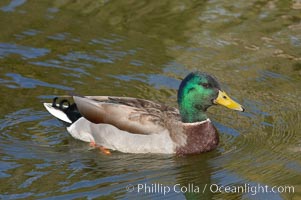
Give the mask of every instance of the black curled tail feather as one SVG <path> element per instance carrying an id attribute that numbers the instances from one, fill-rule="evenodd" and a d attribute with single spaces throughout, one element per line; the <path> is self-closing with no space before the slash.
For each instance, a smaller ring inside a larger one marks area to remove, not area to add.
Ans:
<path id="1" fill-rule="evenodd" d="M 66 99 L 62 99 L 62 100 L 58 102 L 58 97 L 53 98 L 52 107 L 56 108 L 64 112 L 72 122 L 73 123 L 78 120 L 78 119 L 82 117 L 82 116 L 79 112 L 75 103 L 72 103 L 72 104 Z"/>

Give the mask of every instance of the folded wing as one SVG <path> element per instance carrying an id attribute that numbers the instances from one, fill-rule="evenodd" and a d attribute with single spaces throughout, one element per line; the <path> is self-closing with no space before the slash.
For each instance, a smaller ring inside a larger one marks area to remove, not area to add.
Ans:
<path id="1" fill-rule="evenodd" d="M 179 113 L 177 109 L 166 106 L 162 104 L 158 104 L 151 101 L 140 99 L 124 97 L 93 96 L 89 96 L 85 97 L 73 96 L 74 100 L 80 113 L 87 119 L 92 122 L 97 124 L 102 123 L 110 124 L 120 129 L 133 133 L 141 134 L 145 134 L 158 133 L 165 130 L 168 127 L 165 127 L 166 121 L 171 118 L 175 119 L 179 119 Z"/>

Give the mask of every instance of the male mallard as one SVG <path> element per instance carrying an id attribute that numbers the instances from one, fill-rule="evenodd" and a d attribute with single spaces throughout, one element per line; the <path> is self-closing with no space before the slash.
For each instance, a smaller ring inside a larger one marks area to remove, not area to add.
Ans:
<path id="1" fill-rule="evenodd" d="M 75 138 L 101 147 L 106 153 L 110 153 L 107 149 L 116 150 L 127 153 L 144 153 L 185 154 L 194 154 L 209 151 L 216 148 L 219 141 L 218 132 L 205 113 L 208 108 L 213 105 L 219 104 L 231 109 L 240 111 L 244 111 L 243 107 L 231 99 L 225 92 L 221 90 L 219 83 L 211 76 L 205 73 L 197 72 L 192 72 L 180 84 L 178 92 L 178 100 L 179 110 L 175 108 L 147 100 L 127 97 L 95 96 L 73 96 L 74 104 L 70 105 L 69 101 L 63 100 L 58 105 L 56 102 L 57 98 L 54 99 L 53 103 L 44 103 L 44 105 L 51 114 L 68 124 L 67 131 Z"/>

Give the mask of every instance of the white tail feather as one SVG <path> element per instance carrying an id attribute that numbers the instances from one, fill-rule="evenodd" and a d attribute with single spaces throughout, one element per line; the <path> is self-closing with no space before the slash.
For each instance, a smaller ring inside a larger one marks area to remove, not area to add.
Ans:
<path id="1" fill-rule="evenodd" d="M 43 104 L 46 109 L 47 109 L 49 113 L 53 115 L 55 117 L 63 121 L 68 123 L 72 123 L 72 122 L 65 113 L 57 108 L 53 107 L 52 104 L 53 103 L 45 103 Z"/>

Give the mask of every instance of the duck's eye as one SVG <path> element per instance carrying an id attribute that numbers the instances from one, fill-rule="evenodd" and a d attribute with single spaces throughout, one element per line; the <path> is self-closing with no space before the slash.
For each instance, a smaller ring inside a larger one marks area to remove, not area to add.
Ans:
<path id="1" fill-rule="evenodd" d="M 205 88 L 209 88 L 210 86 L 210 84 L 206 83 L 201 83 L 201 85 Z"/>

